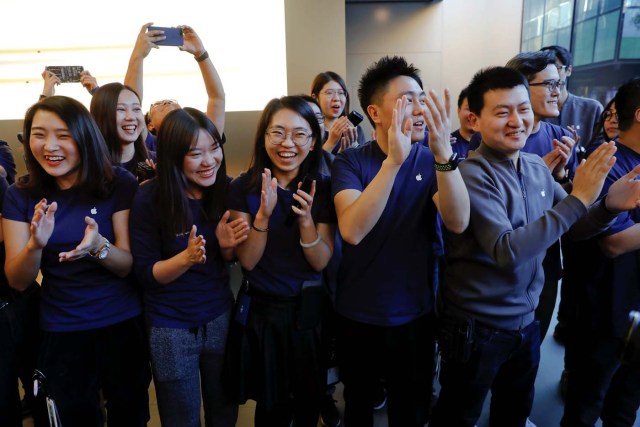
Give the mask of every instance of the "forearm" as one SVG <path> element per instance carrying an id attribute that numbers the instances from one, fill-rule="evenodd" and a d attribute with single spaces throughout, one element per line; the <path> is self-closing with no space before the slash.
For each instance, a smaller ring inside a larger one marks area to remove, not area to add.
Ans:
<path id="1" fill-rule="evenodd" d="M 191 268 L 193 265 L 189 260 L 186 250 L 183 251 L 168 259 L 159 261 L 154 264 L 152 270 L 153 278 L 160 284 L 165 285 L 170 283 L 177 279 Z"/>
<path id="2" fill-rule="evenodd" d="M 133 264 L 133 257 L 129 251 L 118 248 L 116 245 L 112 244 L 108 256 L 103 260 L 98 261 L 101 265 L 113 273 L 120 277 L 126 277 L 131 272 Z"/>
<path id="3" fill-rule="evenodd" d="M 636 224 L 625 230 L 612 235 L 607 236 L 599 240 L 599 245 L 602 251 L 607 257 L 612 258 L 616 257 L 620 255 L 634 251 L 640 250 L 640 224 Z"/>
<path id="4" fill-rule="evenodd" d="M 594 236 L 606 230 L 615 220 L 618 214 L 610 212 L 606 209 L 605 202 L 606 198 L 603 198 L 589 207 L 586 215 L 579 219 L 571 228 L 567 236 L 575 240 L 584 240 Z"/>
<path id="5" fill-rule="evenodd" d="M 5 273 L 10 286 L 15 289 L 20 291 L 24 290 L 34 282 L 38 275 L 40 267 L 42 254 L 42 249 L 30 248 L 28 243 L 17 255 L 11 259 L 7 258 L 5 262 Z"/>
<path id="6" fill-rule="evenodd" d="M 450 231 L 457 234 L 463 233 L 469 224 L 470 212 L 470 204 L 468 192 L 459 170 L 442 172 L 437 170 L 436 175 L 438 185 L 437 202 L 438 209 L 446 228 Z"/>
<path id="7" fill-rule="evenodd" d="M 326 267 L 331 257 L 333 250 L 333 236 L 331 232 L 327 230 L 328 226 L 316 225 L 312 223 L 309 225 L 300 225 L 300 241 L 305 258 L 314 270 L 321 271 Z M 302 246 L 310 244 L 314 246 Z M 316 240 L 319 243 L 315 244 Z"/>
<path id="8" fill-rule="evenodd" d="M 135 52 L 135 49 L 130 58 L 124 80 L 124 84 L 130 87 L 136 91 L 141 101 L 143 98 L 143 74 L 144 56 Z"/>
<path id="9" fill-rule="evenodd" d="M 208 58 L 198 63 L 199 64 L 208 98 L 207 111 L 207 116 L 212 120 L 221 135 L 224 132 L 225 118 L 225 109 L 226 97 L 223 85 L 220 77 L 210 57 Z"/>
<path id="10" fill-rule="evenodd" d="M 253 225 L 250 229 L 248 237 L 244 242 L 238 245 L 235 249 L 235 253 L 242 267 L 247 270 L 252 270 L 262 257 L 265 249 L 268 237 L 268 231 L 269 219 L 258 213 L 253 221 Z M 266 231 L 260 231 L 256 229 L 264 230 Z"/>
<path id="11" fill-rule="evenodd" d="M 384 161 L 380 170 L 376 176 L 356 199 L 346 207 L 338 210 L 338 223 L 341 234 L 344 240 L 353 245 L 357 245 L 373 228 L 378 221 L 385 208 L 399 169 L 401 165 L 392 165 Z M 340 193 L 337 193 L 336 198 L 340 197 Z M 336 200 L 336 205 L 340 204 Z"/>

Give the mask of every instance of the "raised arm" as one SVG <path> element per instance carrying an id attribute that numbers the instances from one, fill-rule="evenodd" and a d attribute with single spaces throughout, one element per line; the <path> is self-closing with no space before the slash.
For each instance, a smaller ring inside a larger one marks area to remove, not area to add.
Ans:
<path id="1" fill-rule="evenodd" d="M 353 245 L 357 245 L 372 229 L 380 218 L 386 206 L 398 172 L 402 164 L 408 156 L 411 149 L 410 135 L 412 122 L 409 118 L 403 121 L 408 99 L 404 96 L 397 100 L 393 113 L 392 123 L 388 133 L 388 154 L 377 174 L 362 192 L 354 189 L 343 190 L 336 194 L 334 199 L 340 232 L 344 240 Z"/>
<path id="2" fill-rule="evenodd" d="M 212 61 L 201 40 L 193 28 L 185 25 L 181 27 L 183 31 L 184 39 L 184 45 L 179 49 L 191 53 L 199 64 L 208 98 L 207 107 L 207 116 L 212 120 L 221 135 L 224 131 L 225 119 L 225 94 L 221 79 Z"/>
<path id="3" fill-rule="evenodd" d="M 158 48 L 155 42 L 164 39 L 163 31 L 159 30 L 148 31 L 148 28 L 154 23 L 150 22 L 143 25 L 138 35 L 131 55 L 129 61 L 124 81 L 124 84 L 134 89 L 138 94 L 142 102 L 143 96 L 143 70 L 144 60 L 148 55 L 152 48 Z"/>
<path id="4" fill-rule="evenodd" d="M 469 195 L 459 170 L 455 169 L 450 171 L 436 171 L 436 177 L 438 185 L 438 191 L 434 196 L 433 200 L 437 207 L 445 226 L 449 231 L 459 234 L 463 232 L 469 224 L 470 208 Z M 434 155 L 436 163 L 447 163 L 452 155 L 452 150 L 449 138 L 451 133 L 450 106 L 450 91 L 445 88 L 444 97 L 444 103 L 434 91 L 430 91 L 425 100 L 427 109 L 422 110 L 429 130 L 429 147 Z"/>

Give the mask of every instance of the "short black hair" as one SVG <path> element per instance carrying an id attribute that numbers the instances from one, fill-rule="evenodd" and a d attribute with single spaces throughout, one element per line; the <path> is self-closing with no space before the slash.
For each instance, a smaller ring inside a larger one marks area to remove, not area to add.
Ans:
<path id="1" fill-rule="evenodd" d="M 553 53 L 554 55 L 563 65 L 568 67 L 572 65 L 572 56 L 569 50 L 561 46 L 555 45 L 549 45 L 551 46 L 546 46 L 540 49 L 540 51 L 548 51 Z"/>
<path id="2" fill-rule="evenodd" d="M 550 64 L 555 64 L 555 57 L 553 53 L 549 51 L 535 51 L 533 52 L 523 52 L 518 54 L 507 62 L 506 67 L 514 69 L 523 74 L 530 83 L 535 78 L 536 74 L 542 71 Z"/>
<path id="3" fill-rule="evenodd" d="M 467 88 L 468 92 L 468 102 L 470 111 L 479 116 L 484 106 L 484 94 L 489 91 L 499 89 L 510 89 L 522 85 L 529 91 L 529 87 L 528 82 L 521 73 L 511 68 L 505 67 L 490 67 L 481 70 L 475 74 Z"/>
<path id="4" fill-rule="evenodd" d="M 634 77 L 619 87 L 615 97 L 615 102 L 618 118 L 618 127 L 620 131 L 626 131 L 632 126 L 635 119 L 635 113 L 640 107 L 640 77 Z"/>
<path id="5" fill-rule="evenodd" d="M 390 81 L 401 76 L 406 76 L 415 80 L 422 89 L 423 87 L 422 81 L 419 75 L 419 70 L 413 64 L 409 64 L 404 57 L 397 56 L 384 56 L 368 68 L 360 79 L 358 91 L 358 95 L 361 107 L 366 114 L 372 126 L 375 128 L 375 124 L 369 115 L 367 110 L 368 106 L 379 101 L 378 97 L 381 97 L 387 88 Z"/>
<path id="6" fill-rule="evenodd" d="M 463 103 L 465 98 L 468 98 L 468 87 L 464 87 L 466 88 L 462 89 L 458 97 L 457 103 L 458 109 L 460 109 Z"/>

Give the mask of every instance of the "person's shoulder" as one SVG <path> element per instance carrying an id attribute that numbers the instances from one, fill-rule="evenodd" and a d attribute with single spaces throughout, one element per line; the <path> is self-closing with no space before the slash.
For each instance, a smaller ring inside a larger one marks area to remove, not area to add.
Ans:
<path id="1" fill-rule="evenodd" d="M 569 99 L 577 105 L 579 105 L 581 109 L 586 109 L 601 110 L 603 109 L 602 105 L 598 100 L 591 98 L 584 97 L 576 95 L 569 93 Z"/>
<path id="2" fill-rule="evenodd" d="M 550 135 L 557 139 L 563 136 L 568 136 L 573 137 L 571 133 L 567 130 L 558 125 L 554 124 L 544 121 L 540 121 L 540 129 L 536 134 L 532 134 L 531 137 L 539 136 L 543 136 Z"/>
<path id="3" fill-rule="evenodd" d="M 126 169 L 120 166 L 114 166 L 116 165 L 112 166 L 112 167 L 114 178 L 115 179 L 121 182 L 134 182 L 137 186 L 137 181 L 134 175 Z"/>

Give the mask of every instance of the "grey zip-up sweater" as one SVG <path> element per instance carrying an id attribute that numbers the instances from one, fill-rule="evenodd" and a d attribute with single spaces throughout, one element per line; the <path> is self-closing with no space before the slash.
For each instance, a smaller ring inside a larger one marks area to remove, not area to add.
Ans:
<path id="1" fill-rule="evenodd" d="M 515 331 L 532 323 L 544 281 L 542 263 L 546 249 L 588 212 L 585 206 L 576 198 L 570 195 L 556 182 L 542 159 L 537 155 L 521 152 L 518 164 L 483 144 L 474 152 L 470 152 L 469 158 L 460 164 L 460 169 L 469 193 L 471 208 L 469 228 L 461 234 L 446 233 L 446 280 L 441 288 L 442 308 L 447 312 L 467 315 L 490 327 Z M 616 216 L 606 211 L 601 203 L 597 203 L 589 210 L 589 214 L 574 230 L 585 238 L 607 228 Z"/>

